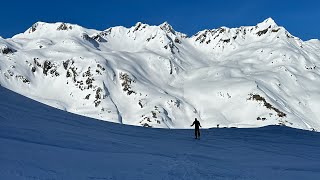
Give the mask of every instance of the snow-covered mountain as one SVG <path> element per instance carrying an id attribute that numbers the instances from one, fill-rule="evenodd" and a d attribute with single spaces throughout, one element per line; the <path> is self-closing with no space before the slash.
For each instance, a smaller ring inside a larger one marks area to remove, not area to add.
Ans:
<path id="1" fill-rule="evenodd" d="M 129 28 L 118 26 L 101 31 L 84 28 L 74 24 L 37 22 L 25 32 L 8 39 L 0 38 L 0 85 L 48 105 L 77 114 L 108 121 L 141 126 L 167 128 L 188 128 L 195 117 L 199 118 L 204 127 L 257 127 L 278 124 L 309 130 L 320 130 L 320 115 L 318 111 L 320 104 L 320 40 L 303 41 L 292 35 L 283 27 L 279 26 L 270 18 L 254 26 L 248 26 L 237 28 L 222 27 L 218 29 L 204 30 L 190 37 L 175 30 L 166 22 L 158 26 L 153 26 L 141 23 Z"/>

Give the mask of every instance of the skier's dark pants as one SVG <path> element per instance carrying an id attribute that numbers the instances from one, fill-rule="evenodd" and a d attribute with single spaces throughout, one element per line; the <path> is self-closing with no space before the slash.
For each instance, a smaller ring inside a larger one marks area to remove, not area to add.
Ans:
<path id="1" fill-rule="evenodd" d="M 195 128 L 195 135 L 196 139 L 198 137 L 200 137 L 200 132 L 199 128 Z"/>

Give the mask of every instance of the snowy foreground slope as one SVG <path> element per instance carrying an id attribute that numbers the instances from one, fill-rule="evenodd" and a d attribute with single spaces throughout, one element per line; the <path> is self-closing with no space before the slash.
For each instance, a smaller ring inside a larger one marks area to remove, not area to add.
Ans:
<path id="1" fill-rule="evenodd" d="M 199 118 L 204 127 L 257 127 L 279 124 L 309 130 L 320 130 L 320 115 L 318 111 L 320 107 L 320 40 L 303 41 L 293 36 L 283 27 L 279 26 L 270 18 L 254 26 L 231 28 L 223 27 L 216 29 L 202 31 L 190 37 L 176 31 L 167 23 L 156 26 L 139 23 L 129 29 L 121 26 L 109 28 L 103 31 L 88 29 L 73 24 L 37 22 L 25 32 L 8 39 L 0 39 L 0 84 L 5 87 L 23 95 L 57 108 L 78 114 L 103 120 L 132 125 L 166 128 L 188 128 L 195 117 Z"/>
<path id="2" fill-rule="evenodd" d="M 193 140 L 193 130 L 188 130 L 147 128 L 123 125 L 92 119 L 63 111 L 44 105 L 0 87 L 0 179 L 7 180 L 104 180 L 128 179 L 132 180 L 141 179 L 220 179 L 279 179 L 283 180 L 304 179 L 320 179 L 320 133 L 295 129 L 282 126 L 274 126 L 247 129 L 231 128 L 209 129 L 202 130 L 202 140 Z"/>

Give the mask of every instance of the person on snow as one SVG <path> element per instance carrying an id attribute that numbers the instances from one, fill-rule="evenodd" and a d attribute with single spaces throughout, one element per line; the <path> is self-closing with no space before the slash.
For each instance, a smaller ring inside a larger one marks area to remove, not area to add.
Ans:
<path id="1" fill-rule="evenodd" d="M 198 138 L 200 139 L 200 131 L 199 127 L 203 127 L 200 125 L 200 123 L 197 119 L 196 117 L 192 125 L 191 124 L 191 128 L 194 124 L 195 126 L 195 139 L 199 139 Z"/>

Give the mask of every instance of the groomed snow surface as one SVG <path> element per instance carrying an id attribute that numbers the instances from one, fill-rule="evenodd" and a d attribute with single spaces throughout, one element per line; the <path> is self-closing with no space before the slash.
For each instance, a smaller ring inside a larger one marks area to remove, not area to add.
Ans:
<path id="1" fill-rule="evenodd" d="M 193 180 L 198 179 L 264 179 L 268 180 L 272 179 L 291 180 L 296 179 L 315 180 L 320 179 L 320 133 L 289 128 L 284 126 L 271 126 L 259 128 L 241 129 L 237 128 L 201 129 L 201 140 L 193 140 L 193 130 L 164 129 L 148 128 L 111 123 L 73 114 L 53 108 L 24 97 L 0 86 L 0 180 L 103 180 L 128 179 L 132 180 L 143 179 L 188 179 Z"/>

